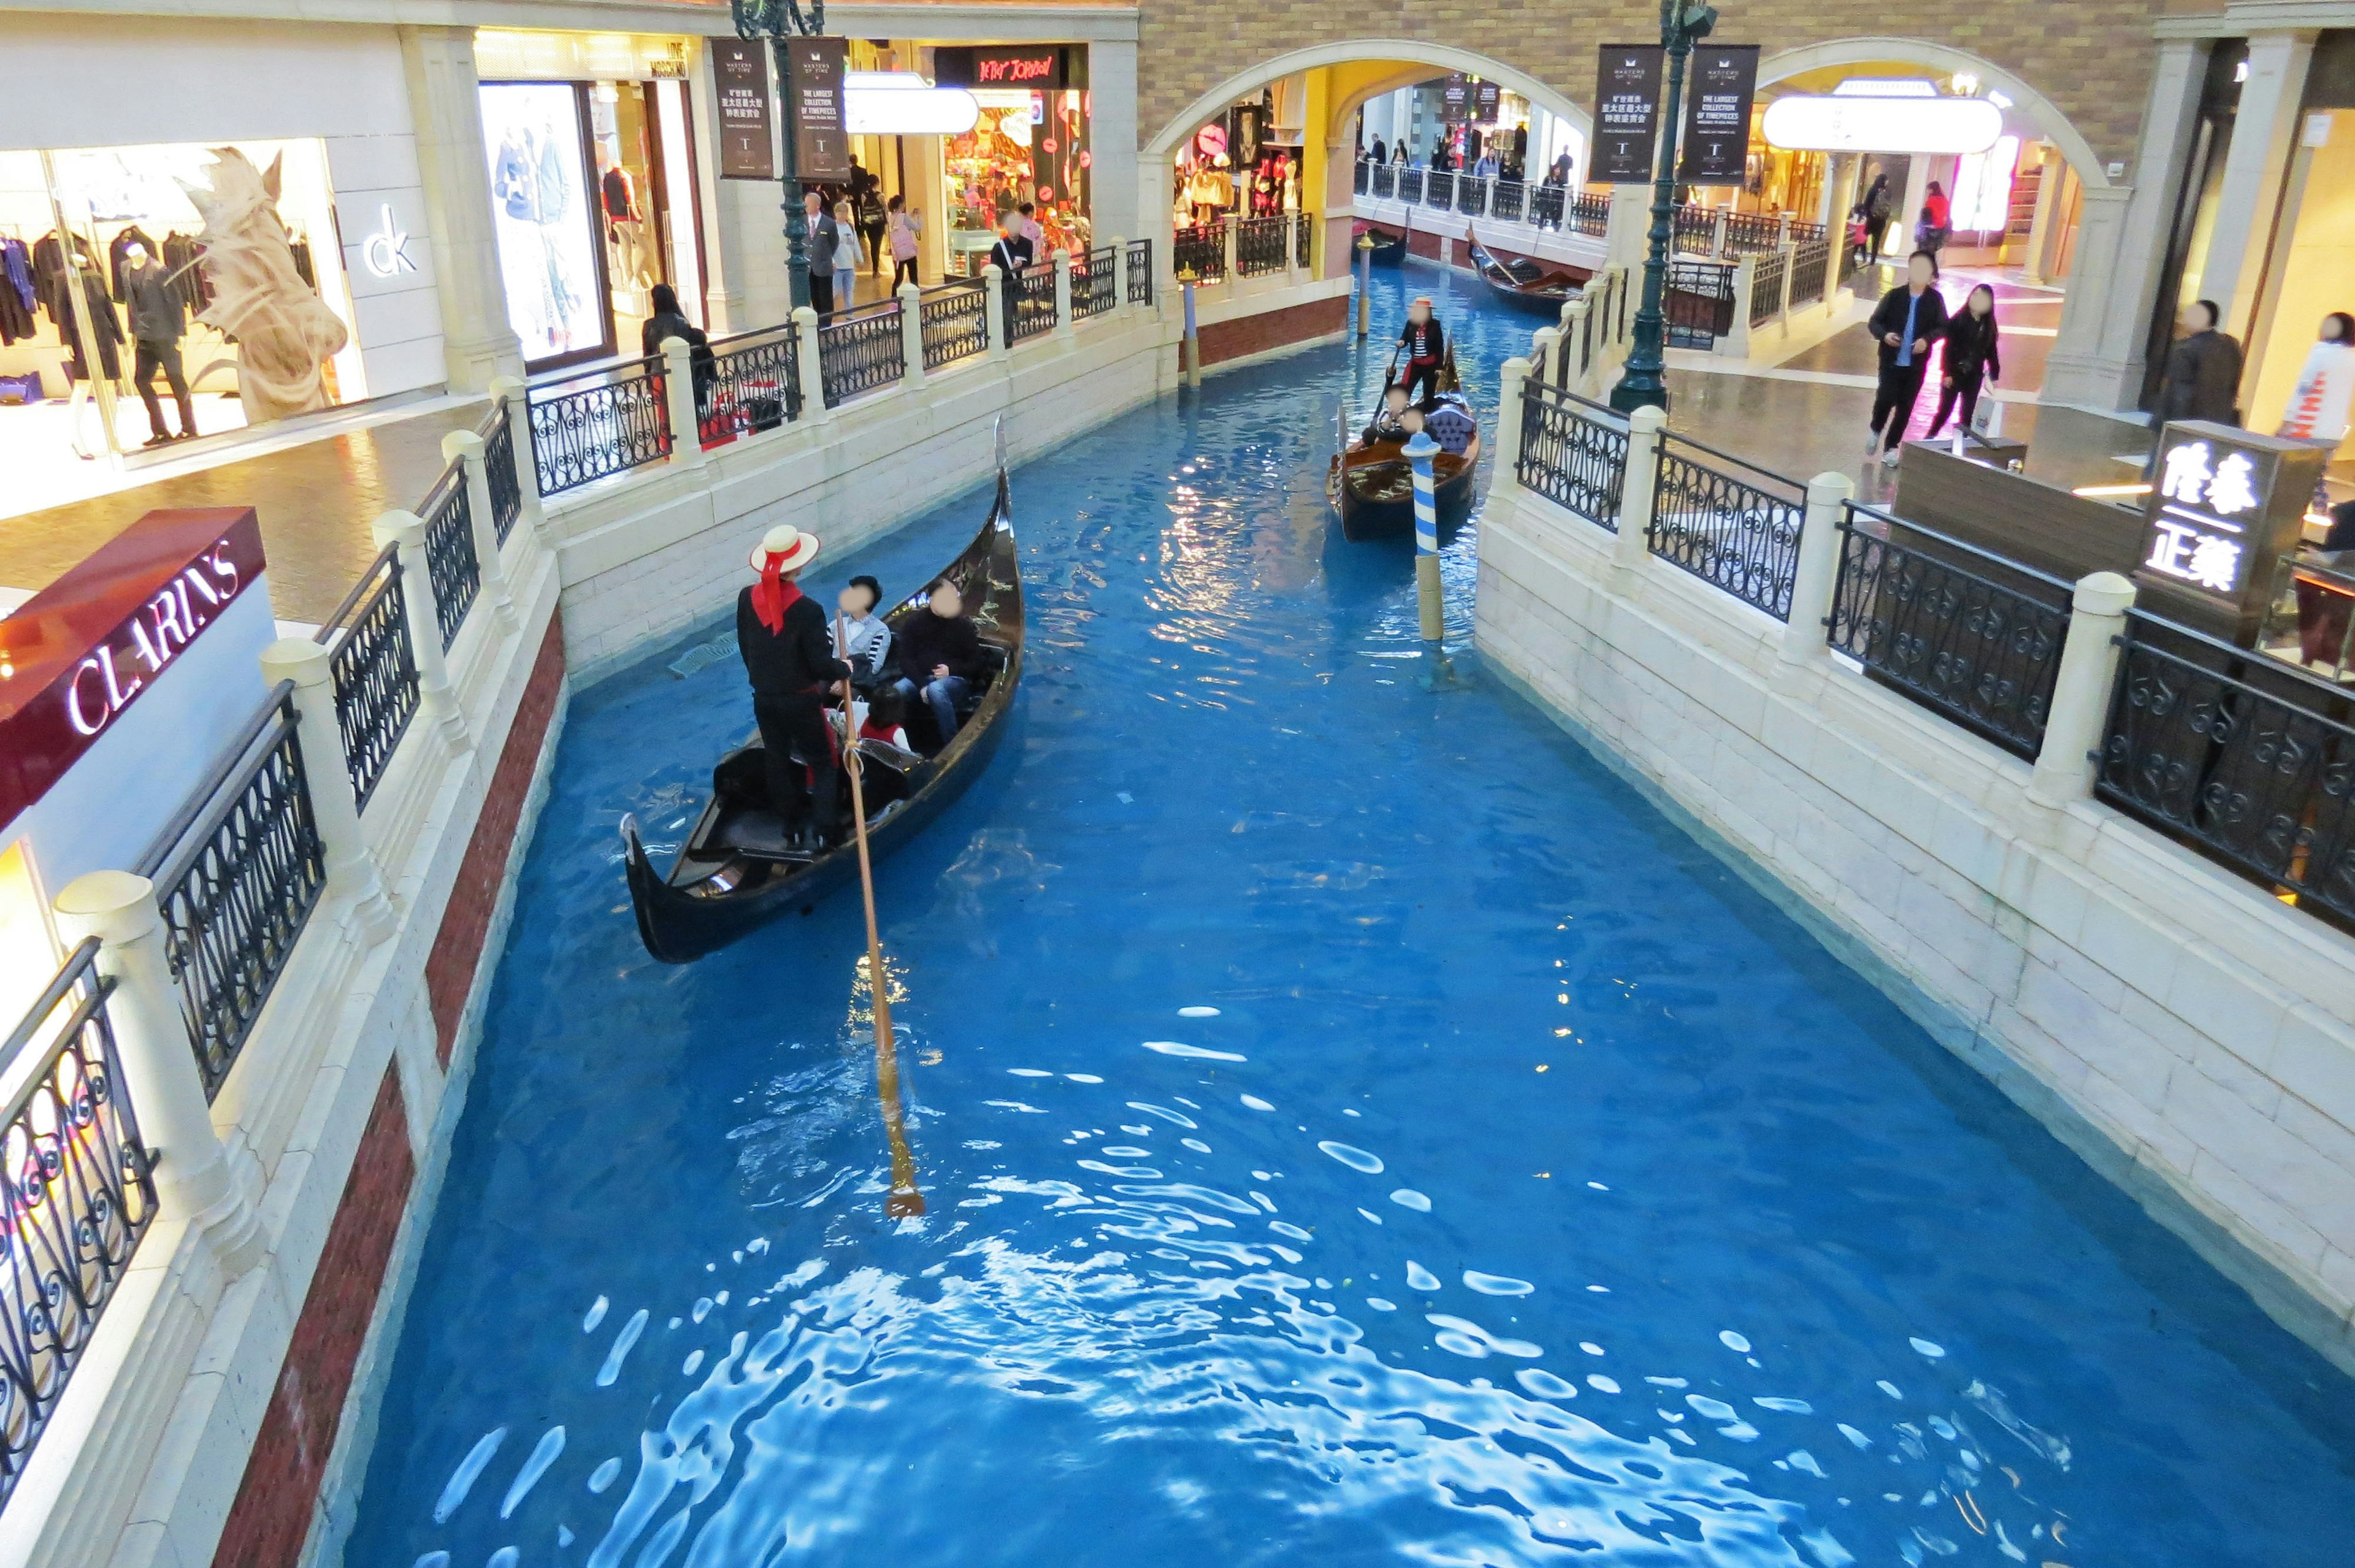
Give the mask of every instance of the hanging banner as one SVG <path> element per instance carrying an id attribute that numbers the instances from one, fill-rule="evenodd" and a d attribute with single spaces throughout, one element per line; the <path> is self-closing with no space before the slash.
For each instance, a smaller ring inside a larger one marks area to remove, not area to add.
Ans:
<path id="1" fill-rule="evenodd" d="M 1697 45 L 1691 55 L 1678 177 L 1689 184 L 1739 186 L 1743 183 L 1759 56 L 1759 45 Z"/>
<path id="2" fill-rule="evenodd" d="M 719 124 L 719 178 L 766 180 L 776 178 L 773 144 L 770 84 L 765 43 L 729 37 L 708 39 L 713 64 Z"/>
<path id="3" fill-rule="evenodd" d="M 786 41 L 790 132 L 795 138 L 797 177 L 805 183 L 834 183 L 847 180 L 852 173 L 843 102 L 847 39 L 838 37 L 795 37 Z"/>
<path id="4" fill-rule="evenodd" d="M 1600 52 L 1592 180 L 1597 183 L 1650 183 L 1654 178 L 1665 51 L 1657 45 L 1605 46 Z"/>
<path id="5" fill-rule="evenodd" d="M 1474 88 L 1468 78 L 1461 72 L 1449 76 L 1442 86 L 1438 116 L 1443 123 L 1456 124 L 1466 123 L 1471 115 Z"/>

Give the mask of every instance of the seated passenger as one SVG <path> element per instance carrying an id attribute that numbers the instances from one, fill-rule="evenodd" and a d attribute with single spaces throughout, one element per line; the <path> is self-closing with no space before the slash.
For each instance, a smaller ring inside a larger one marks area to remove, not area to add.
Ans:
<path id="1" fill-rule="evenodd" d="M 887 689 L 877 693 L 870 702 L 862 704 L 858 735 L 859 740 L 879 740 L 901 751 L 912 752 L 914 749 L 903 724 L 904 702 L 897 689 Z"/>
<path id="2" fill-rule="evenodd" d="M 875 613 L 879 601 L 879 582 L 869 574 L 854 577 L 838 597 L 837 603 L 843 618 L 837 624 L 836 656 L 850 666 L 854 690 L 868 692 L 887 681 L 891 633 L 882 618 Z"/>
<path id="3" fill-rule="evenodd" d="M 1409 397 L 1404 386 L 1393 384 L 1384 390 L 1382 404 L 1366 428 L 1361 438 L 1365 445 L 1386 442 L 1404 442 L 1408 433 L 1401 423 L 1401 417 L 1409 411 Z"/>
<path id="4" fill-rule="evenodd" d="M 981 649 L 974 623 L 964 614 L 961 596 L 954 585 L 944 582 L 933 591 L 926 608 L 907 618 L 897 643 L 901 677 L 894 689 L 903 700 L 920 694 L 933 714 L 942 745 L 945 746 L 960 728 L 957 712 L 981 667 Z"/>

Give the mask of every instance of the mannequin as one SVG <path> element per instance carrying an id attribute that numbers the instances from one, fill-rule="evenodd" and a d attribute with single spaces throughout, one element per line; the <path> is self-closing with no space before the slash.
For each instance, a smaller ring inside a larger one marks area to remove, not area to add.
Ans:
<path id="1" fill-rule="evenodd" d="M 186 440 L 197 434 L 191 398 L 184 372 L 180 347 L 186 325 L 186 307 L 165 269 L 142 241 L 134 240 L 124 248 L 123 270 L 123 293 L 135 347 L 133 378 L 150 421 L 152 437 L 144 444 L 151 449 L 175 440 Z M 167 431 L 153 382 L 157 369 L 163 370 L 176 401 L 179 428 L 176 437 Z"/>

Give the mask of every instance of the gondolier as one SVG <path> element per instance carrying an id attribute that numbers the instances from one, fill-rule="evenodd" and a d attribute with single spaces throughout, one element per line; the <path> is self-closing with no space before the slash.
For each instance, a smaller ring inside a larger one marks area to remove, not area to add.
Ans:
<path id="1" fill-rule="evenodd" d="M 1403 360 L 1397 383 L 1405 387 L 1412 401 L 1427 402 L 1440 392 L 1440 372 L 1446 357 L 1446 339 L 1442 325 L 1434 318 L 1430 296 L 1416 296 L 1410 307 L 1409 317 L 1400 338 L 1399 357 Z M 1420 397 L 1416 394 L 1417 386 L 1423 388 Z"/>
<path id="2" fill-rule="evenodd" d="M 838 830 L 836 741 L 825 714 L 823 696 L 827 686 L 848 676 L 849 667 L 833 656 L 826 613 L 814 600 L 802 593 L 794 578 L 817 557 L 821 541 L 787 524 L 771 528 L 749 558 L 761 580 L 740 592 L 736 628 L 765 752 L 768 788 L 773 807 L 794 836 L 813 830 L 820 840 L 831 840 Z"/>

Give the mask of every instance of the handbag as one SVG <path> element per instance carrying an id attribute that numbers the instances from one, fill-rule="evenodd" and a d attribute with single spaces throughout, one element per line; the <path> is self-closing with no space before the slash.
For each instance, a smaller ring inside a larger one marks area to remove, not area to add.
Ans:
<path id="1" fill-rule="evenodd" d="M 1990 393 L 1979 399 L 1975 405 L 1970 422 L 1971 434 L 1983 442 L 1995 440 L 2000 436 L 2002 422 L 2002 404 Z"/>

